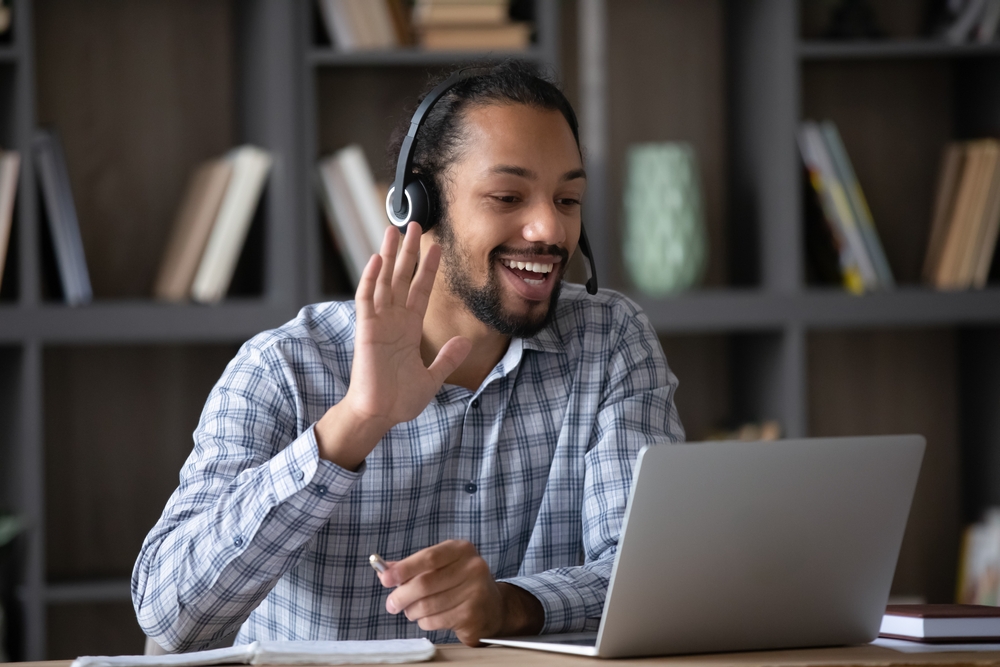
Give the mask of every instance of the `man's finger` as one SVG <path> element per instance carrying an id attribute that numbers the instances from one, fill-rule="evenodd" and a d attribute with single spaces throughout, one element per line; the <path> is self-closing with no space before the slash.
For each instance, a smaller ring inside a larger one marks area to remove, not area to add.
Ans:
<path id="1" fill-rule="evenodd" d="M 393 272 L 395 264 L 399 238 L 399 233 L 396 228 L 390 226 L 385 233 L 380 253 L 382 265 L 377 278 L 373 301 L 377 307 L 384 307 L 392 304 L 392 292 L 391 288 Z"/>
<path id="2" fill-rule="evenodd" d="M 409 288 L 419 256 L 421 229 L 419 224 L 414 221 L 408 224 L 402 245 L 402 250 L 398 257 L 392 281 L 393 302 L 397 304 L 407 304 Z"/>
<path id="3" fill-rule="evenodd" d="M 407 308 L 416 312 L 422 317 L 426 313 L 437 270 L 439 266 L 441 253 L 440 248 L 437 244 L 432 244 L 421 261 L 409 290 L 409 295 L 406 302 Z"/>
<path id="4" fill-rule="evenodd" d="M 386 610 L 393 614 L 404 612 L 411 621 L 433 613 L 439 613 L 461 601 L 462 584 L 467 582 L 457 562 L 440 569 L 421 574 L 395 589 L 386 600 Z M 430 600 L 436 600 L 428 608 L 425 604 Z M 450 593 L 452 598 L 437 598 Z M 449 605 L 448 599 L 458 598 Z"/>
<path id="5" fill-rule="evenodd" d="M 424 573 L 442 568 L 460 559 L 466 553 L 462 547 L 465 543 L 455 540 L 450 540 L 420 550 L 413 554 L 395 563 L 383 576 L 383 582 L 389 586 L 399 586 Z"/>
<path id="6" fill-rule="evenodd" d="M 428 369 L 435 383 L 441 385 L 453 373 L 469 354 L 472 348 L 472 343 L 467 338 L 456 336 L 449 340 L 439 351 L 437 356 Z"/>
<path id="7" fill-rule="evenodd" d="M 376 280 L 381 267 L 381 256 L 376 254 L 371 256 L 368 262 L 362 272 L 355 295 L 358 318 L 369 317 L 373 314 L 373 301 L 376 284 Z"/>

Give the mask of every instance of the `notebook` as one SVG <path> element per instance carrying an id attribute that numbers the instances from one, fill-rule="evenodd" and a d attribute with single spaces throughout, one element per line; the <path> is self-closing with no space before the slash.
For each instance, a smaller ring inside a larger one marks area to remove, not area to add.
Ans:
<path id="1" fill-rule="evenodd" d="M 803 439 L 767 442 L 719 442 L 646 447 L 639 453 L 600 625 L 596 633 L 484 639 L 486 643 L 601 657 L 623 657 L 858 644 L 871 642 L 879 632 L 925 446 L 922 436 Z"/>

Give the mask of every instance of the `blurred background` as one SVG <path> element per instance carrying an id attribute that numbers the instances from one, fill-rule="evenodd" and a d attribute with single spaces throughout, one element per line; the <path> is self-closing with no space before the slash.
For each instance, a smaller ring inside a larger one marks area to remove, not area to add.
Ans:
<path id="1" fill-rule="evenodd" d="M 1000 533 L 973 527 L 1000 498 L 1000 279 L 993 257 L 1000 206 L 1000 50 L 997 2 L 887 0 L 333 0 L 8 0 L 0 9 L 0 197 L 0 597 L 5 654 L 12 660 L 141 653 L 144 645 L 129 598 L 129 576 L 140 546 L 174 488 L 206 395 L 243 340 L 291 318 L 306 303 L 351 298 L 357 258 L 377 225 L 378 192 L 391 177 L 385 151 L 390 132 L 409 112 L 430 77 L 462 63 L 514 55 L 535 61 L 560 80 L 579 114 L 589 183 L 584 215 L 602 286 L 630 294 L 649 314 L 680 384 L 676 400 L 690 440 L 921 432 L 929 444 L 892 591 L 897 600 L 953 601 L 964 586 L 967 598 L 996 603 L 996 582 L 983 588 L 969 564 L 959 585 L 960 562 L 981 542 L 974 568 L 988 572 Z"/>

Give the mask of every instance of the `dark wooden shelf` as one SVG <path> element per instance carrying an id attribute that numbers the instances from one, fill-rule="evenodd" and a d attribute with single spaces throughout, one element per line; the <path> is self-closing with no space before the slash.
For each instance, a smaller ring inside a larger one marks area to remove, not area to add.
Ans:
<path id="1" fill-rule="evenodd" d="M 797 324 L 814 329 L 860 329 L 880 327 L 901 327 L 958 326 L 984 324 L 1000 324 L 1000 289 L 993 289 L 948 293 L 917 287 L 907 287 L 891 291 L 855 296 L 839 290 L 811 290 L 800 293 L 779 294 L 752 290 L 726 290 L 693 292 L 669 298 L 657 299 L 634 297 L 644 310 L 657 331 L 664 334 L 691 332 L 728 332 L 778 330 L 787 325 Z"/>
<path id="2" fill-rule="evenodd" d="M 307 61 L 310 65 L 326 67 L 338 66 L 342 67 L 355 66 L 403 66 L 414 67 L 463 64 L 484 60 L 497 60 L 508 57 L 539 61 L 543 60 L 543 52 L 536 48 L 525 50 L 480 52 L 476 51 L 427 51 L 410 48 L 393 50 L 380 50 L 345 52 L 339 52 L 327 47 L 310 49 L 307 53 Z"/>
<path id="3" fill-rule="evenodd" d="M 296 308 L 288 306 L 278 306 L 259 301 L 234 301 L 210 306 L 187 304 L 174 305 L 140 301 L 98 302 L 85 306 L 73 307 L 57 304 L 28 307 L 0 306 L 0 344 L 35 339 L 45 343 L 176 343 L 241 342 L 260 332 L 280 325 L 295 316 Z"/>
<path id="4" fill-rule="evenodd" d="M 934 58 L 952 58 L 1000 56 L 1000 42 L 982 43 L 952 44 L 944 41 L 927 39 L 909 39 L 905 40 L 855 41 L 806 40 L 799 43 L 798 49 L 799 57 L 803 60 L 891 59 Z"/>

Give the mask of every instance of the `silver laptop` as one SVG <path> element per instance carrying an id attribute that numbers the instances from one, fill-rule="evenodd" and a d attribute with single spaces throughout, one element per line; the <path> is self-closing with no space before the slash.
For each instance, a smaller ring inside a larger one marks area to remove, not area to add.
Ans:
<path id="1" fill-rule="evenodd" d="M 596 633 L 484 639 L 486 643 L 609 658 L 855 644 L 874 641 L 884 612 L 925 446 L 924 437 L 912 435 L 788 440 L 772 442 L 719 442 L 645 447 L 639 454 L 600 625 Z"/>

